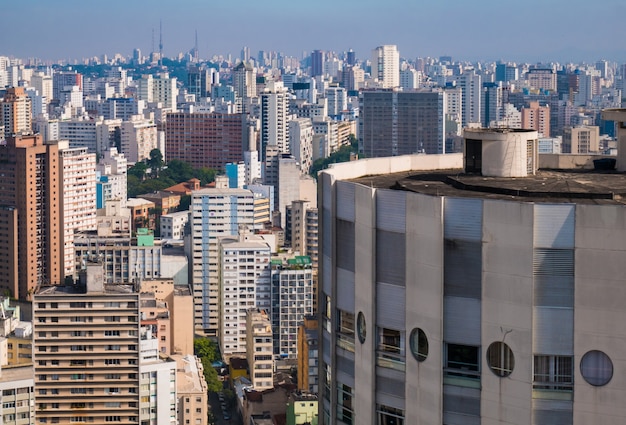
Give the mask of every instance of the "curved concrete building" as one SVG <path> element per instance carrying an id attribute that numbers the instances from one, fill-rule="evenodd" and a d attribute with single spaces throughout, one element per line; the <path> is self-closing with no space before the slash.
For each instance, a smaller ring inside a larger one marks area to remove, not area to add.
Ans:
<path id="1" fill-rule="evenodd" d="M 626 422 L 626 274 L 626 209 L 621 195 L 626 193 L 626 175 L 616 172 L 536 171 L 520 178 L 465 173 L 467 156 L 460 154 L 446 155 L 419 155 L 372 159 L 338 165 L 319 174 L 319 191 L 321 250 L 319 303 L 321 307 L 320 420 L 322 424 L 460 424 L 622 424 Z M 484 129 L 485 139 L 466 132 L 466 138 L 482 141 L 499 135 Z"/>

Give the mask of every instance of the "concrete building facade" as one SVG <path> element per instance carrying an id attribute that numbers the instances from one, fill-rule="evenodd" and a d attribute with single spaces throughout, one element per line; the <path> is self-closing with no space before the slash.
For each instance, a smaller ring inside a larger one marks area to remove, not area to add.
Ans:
<path id="1" fill-rule="evenodd" d="M 626 390 L 622 349 L 626 334 L 621 324 L 626 319 L 617 287 L 624 283 L 620 270 L 626 255 L 626 211 L 620 199 L 609 194 L 601 203 L 592 198 L 626 187 L 624 176 L 588 173 L 581 180 L 576 172 L 539 170 L 538 174 L 516 179 L 465 174 L 462 154 L 429 157 L 411 156 L 365 160 L 324 170 L 320 176 L 320 196 L 322 247 L 320 298 L 325 310 L 321 319 L 320 424 L 440 423 L 449 424 L 620 424 L 626 417 L 622 396 Z M 546 187 L 546 179 L 556 184 Z"/>

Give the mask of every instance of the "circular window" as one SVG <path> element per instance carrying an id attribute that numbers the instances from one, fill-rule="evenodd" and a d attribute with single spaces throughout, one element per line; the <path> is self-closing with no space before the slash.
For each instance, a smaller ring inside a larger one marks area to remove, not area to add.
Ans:
<path id="1" fill-rule="evenodd" d="M 508 345 L 503 342 L 494 342 L 487 348 L 487 362 L 489 367 L 493 373 L 500 377 L 507 377 L 512 373 L 515 364 L 513 352 Z"/>
<path id="2" fill-rule="evenodd" d="M 418 328 L 414 328 L 411 332 L 410 337 L 410 348 L 413 356 L 419 363 L 427 359 L 429 347 L 428 342 L 426 335 L 422 329 Z"/>
<path id="3" fill-rule="evenodd" d="M 358 338 L 361 344 L 365 343 L 366 335 L 366 323 L 364 315 L 362 312 L 359 312 L 357 318 L 357 330 Z"/>
<path id="4" fill-rule="evenodd" d="M 582 358 L 580 364 L 580 370 L 581 374 L 587 383 L 594 386 L 602 386 L 607 384 L 612 379 L 613 371 L 613 365 L 611 360 L 603 351 L 593 350 L 586 353 Z"/>

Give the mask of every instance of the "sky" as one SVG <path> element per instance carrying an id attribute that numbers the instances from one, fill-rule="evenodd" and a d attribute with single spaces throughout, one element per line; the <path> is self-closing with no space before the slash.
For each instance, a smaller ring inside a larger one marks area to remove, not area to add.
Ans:
<path id="1" fill-rule="evenodd" d="M 368 59 L 374 47 L 385 44 L 396 44 L 403 58 L 451 56 L 460 61 L 497 60 L 521 62 L 594 62 L 600 58 L 626 64 L 626 26 L 622 21 L 626 16 L 626 0 L 523 0 L 432 0 L 428 2 L 414 0 L 121 0 L 0 0 L 4 3 L 0 32 L 0 55 L 24 58 L 36 57 L 47 60 L 77 59 L 118 53 L 130 57 L 135 47 L 148 55 L 154 45 L 158 52 L 160 21 L 163 28 L 163 49 L 165 56 L 171 57 L 193 48 L 196 30 L 200 58 L 231 54 L 237 59 L 243 46 L 248 46 L 253 57 L 259 50 L 276 51 L 299 58 L 315 49 L 342 52 L 352 48 L 359 59 Z"/>

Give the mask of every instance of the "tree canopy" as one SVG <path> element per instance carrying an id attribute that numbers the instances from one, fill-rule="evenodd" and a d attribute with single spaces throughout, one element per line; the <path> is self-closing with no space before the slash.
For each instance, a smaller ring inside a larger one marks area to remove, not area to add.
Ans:
<path id="1" fill-rule="evenodd" d="M 201 185 L 205 185 L 215 180 L 216 170 L 205 168 L 195 169 L 188 163 L 175 159 L 168 162 L 166 167 L 163 166 L 163 158 L 161 152 L 157 149 L 153 149 L 150 153 L 150 159 L 136 163 L 132 167 L 128 169 L 127 182 L 127 187 L 128 197 L 132 198 L 142 194 L 158 191 L 188 180 L 192 178 L 198 178 Z M 146 178 L 148 168 L 151 168 L 151 178 Z"/>

